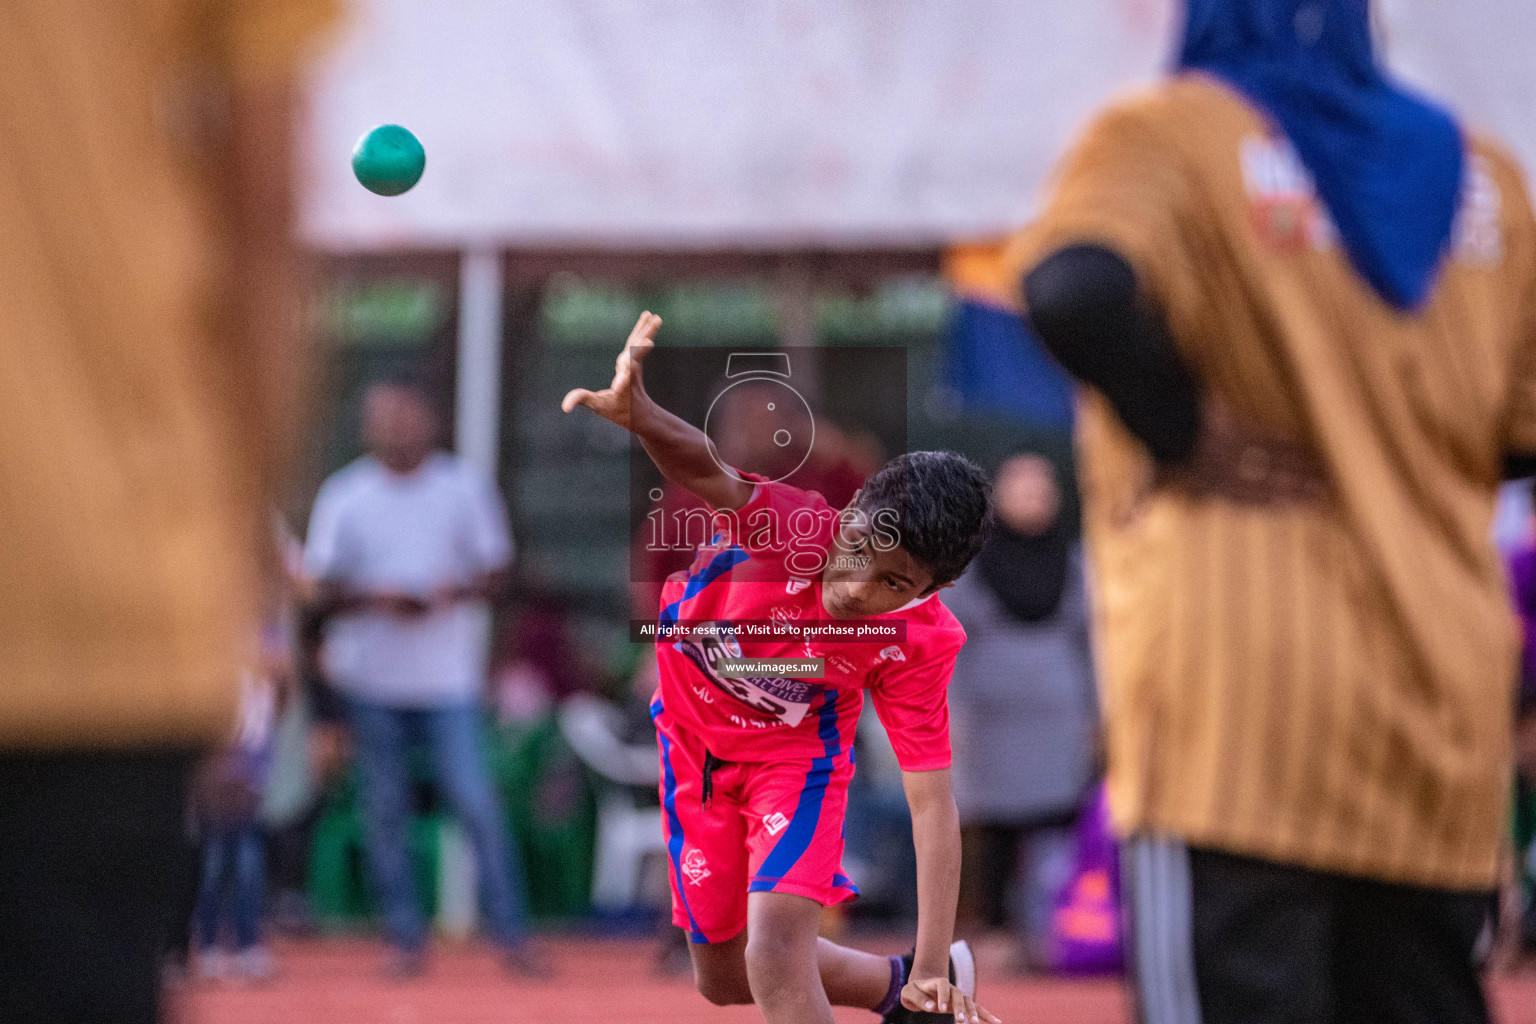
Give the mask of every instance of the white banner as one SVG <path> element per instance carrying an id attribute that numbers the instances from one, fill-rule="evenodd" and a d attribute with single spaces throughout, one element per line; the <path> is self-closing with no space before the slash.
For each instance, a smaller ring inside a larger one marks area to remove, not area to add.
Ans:
<path id="1" fill-rule="evenodd" d="M 1027 218 L 1046 173 L 1083 117 L 1118 88 L 1152 76 L 1169 61 L 1179 0 L 354 0 L 350 28 L 319 76 L 306 149 L 305 230 L 314 243 L 335 251 L 420 246 L 800 247 L 929 244 L 1002 232 Z M 1524 157 L 1536 157 L 1536 75 L 1527 54 L 1536 38 L 1536 4 L 1512 0 L 1386 0 L 1384 13 L 1391 50 L 1409 76 L 1512 139 Z M 365 130 L 384 121 L 403 124 L 419 136 L 428 152 L 426 175 L 412 192 L 394 199 L 369 194 L 350 176 L 350 147 Z"/>

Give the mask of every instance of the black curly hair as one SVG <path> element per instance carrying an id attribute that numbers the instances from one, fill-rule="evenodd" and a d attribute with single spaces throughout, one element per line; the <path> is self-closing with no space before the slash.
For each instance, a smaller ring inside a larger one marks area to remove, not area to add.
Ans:
<path id="1" fill-rule="evenodd" d="M 882 508 L 897 512 L 901 546 L 933 575 L 933 588 L 957 579 L 982 547 L 993 522 L 990 478 L 979 466 L 958 453 L 943 451 L 922 451 L 903 454 L 891 460 L 863 485 L 858 507 L 871 516 Z"/>

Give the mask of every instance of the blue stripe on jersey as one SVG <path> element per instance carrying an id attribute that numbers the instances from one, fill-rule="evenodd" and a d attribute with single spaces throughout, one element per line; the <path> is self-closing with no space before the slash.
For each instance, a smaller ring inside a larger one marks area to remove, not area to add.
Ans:
<path id="1" fill-rule="evenodd" d="M 682 596 L 662 609 L 659 616 L 659 622 L 665 626 L 676 622 L 679 617 L 678 612 L 682 604 L 694 597 L 716 579 L 751 557 L 738 545 L 734 545 L 715 554 L 703 569 L 689 576 Z"/>
<path id="2" fill-rule="evenodd" d="M 699 928 L 688 904 L 685 890 L 686 880 L 683 876 L 681 866 L 681 857 L 684 840 L 683 830 L 676 808 L 676 777 L 670 761 L 671 743 L 665 733 L 658 730 L 657 734 L 661 745 L 664 789 L 663 804 L 667 814 L 668 826 L 668 853 L 671 861 L 676 892 L 690 924 L 690 938 L 697 943 L 704 943 L 709 940 Z M 660 712 L 660 701 L 652 705 L 653 715 Z"/>
<path id="3" fill-rule="evenodd" d="M 837 690 L 829 688 L 823 691 L 825 696 L 819 715 L 818 735 L 824 742 L 824 756 L 813 759 L 794 814 L 783 835 L 764 861 L 749 887 L 749 891 L 770 891 L 793 868 L 810 844 L 820 819 L 822 802 L 834 768 L 834 760 L 841 750 L 837 724 Z"/>
<path id="4" fill-rule="evenodd" d="M 828 688 L 823 691 L 826 696 L 819 715 L 818 734 L 824 743 L 824 757 L 831 758 L 836 756 L 841 752 L 840 739 L 837 724 L 838 712 L 836 706 L 837 690 Z"/>

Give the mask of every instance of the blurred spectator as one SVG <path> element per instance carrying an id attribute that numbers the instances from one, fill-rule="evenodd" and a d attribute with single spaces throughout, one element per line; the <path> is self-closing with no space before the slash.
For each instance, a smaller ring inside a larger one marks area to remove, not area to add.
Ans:
<path id="1" fill-rule="evenodd" d="M 547 713 L 552 706 L 585 689 L 579 656 L 570 643 L 570 615 L 565 599 L 557 593 L 535 590 L 520 594 L 516 611 L 504 618 L 492 664 L 490 701 L 499 724 L 534 721 Z"/>
<path id="2" fill-rule="evenodd" d="M 1023 933 L 1023 965 L 1031 969 L 1042 965 L 1053 899 L 1071 871 L 1072 825 L 1092 777 L 1097 720 L 1081 552 L 1063 516 L 1055 466 L 1040 455 L 1014 455 L 1003 462 L 996 473 L 994 496 L 998 524 L 976 564 L 944 598 L 969 637 L 950 685 L 955 794 L 968 846 L 966 887 L 974 913 L 992 928 L 1014 921 Z"/>
<path id="3" fill-rule="evenodd" d="M 292 699 L 277 723 L 273 771 L 262 810 L 272 925 L 280 933 L 300 935 L 311 933 L 315 925 L 308 889 L 313 833 L 325 809 L 327 788 L 347 769 L 349 754 L 344 714 L 339 696 L 324 677 L 320 660 L 324 621 L 315 602 L 313 583 L 305 576 L 303 544 L 289 534 L 286 523 L 279 522 L 280 546 L 290 598 L 288 616 L 292 636 Z"/>
<path id="4" fill-rule="evenodd" d="M 235 710 L 239 663 L 254 631 L 260 516 L 286 447 L 299 377 L 300 268 L 291 239 L 292 132 L 298 67 L 335 8 L 329 0 L 162 0 L 150 6 L 73 0 L 11 0 L 0 11 L 0 122 L 8 139 L 0 155 L 0 345 L 1 476 L 11 497 L 0 513 L 0 647 L 7 653 L 0 722 L 0 1019 L 30 1022 L 149 1022 L 159 1017 L 158 952 L 171 926 L 190 769 L 199 749 L 226 736 Z"/>
<path id="5" fill-rule="evenodd" d="M 426 929 L 415 896 L 408 848 L 411 790 L 407 753 L 414 740 L 426 741 L 438 786 L 465 828 L 474 851 L 491 938 L 502 948 L 508 968 L 522 973 L 538 970 L 527 940 L 521 864 L 490 777 L 482 737 L 482 704 L 487 672 L 483 613 L 504 586 L 512 548 L 502 504 L 492 485 L 459 459 L 436 448 L 437 423 L 426 396 L 414 382 L 376 383 L 365 396 L 363 431 L 368 454 L 329 477 L 316 497 L 305 558 L 322 606 L 331 614 L 324 652 L 327 674 L 343 696 L 352 730 L 361 782 L 368 858 L 394 953 L 388 971 L 403 977 L 425 969 Z"/>
<path id="6" fill-rule="evenodd" d="M 911 813 L 902 784 L 901 769 L 887 731 L 872 708 L 867 706 L 859 719 L 855 735 L 857 771 L 850 785 L 845 827 L 844 873 L 859 880 L 860 898 L 848 906 L 849 916 L 912 922 L 918 911 L 916 854 L 912 838 Z"/>
<path id="7" fill-rule="evenodd" d="M 193 804 L 202 845 L 202 875 L 195 913 L 199 974 L 210 979 L 230 977 L 258 981 L 270 978 L 274 967 L 270 952 L 259 941 L 265 891 L 265 849 L 259 813 L 273 755 L 274 730 L 279 712 L 292 688 L 291 632 L 287 622 L 278 617 L 263 626 L 259 663 L 243 675 L 240 709 L 235 734 L 229 748 L 213 757 L 200 774 Z M 233 956 L 225 956 L 223 926 L 229 924 L 234 942 Z"/>

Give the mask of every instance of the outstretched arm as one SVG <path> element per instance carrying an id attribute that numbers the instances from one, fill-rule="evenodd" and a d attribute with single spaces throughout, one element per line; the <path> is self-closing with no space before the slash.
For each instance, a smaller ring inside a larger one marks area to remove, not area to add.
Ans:
<path id="1" fill-rule="evenodd" d="M 959 818 L 952 792 L 950 770 L 904 771 L 901 778 L 911 813 L 918 875 L 918 920 L 914 959 L 908 983 L 902 993 L 902 1002 L 909 1010 L 948 1013 L 963 1022 L 997 1022 L 997 1018 L 949 983 L 949 947 L 952 940 L 960 880 L 961 856 Z"/>
<path id="2" fill-rule="evenodd" d="M 644 357 L 654 346 L 655 333 L 663 321 L 649 311 L 642 313 L 616 361 L 615 375 L 609 387 L 597 392 L 579 388 L 569 391 L 561 402 L 562 410 L 568 413 L 581 405 L 635 434 L 663 475 L 717 509 L 737 510 L 750 499 L 754 485 L 725 470 L 717 460 L 705 433 L 654 403 L 644 391 L 641 367 Z"/>

